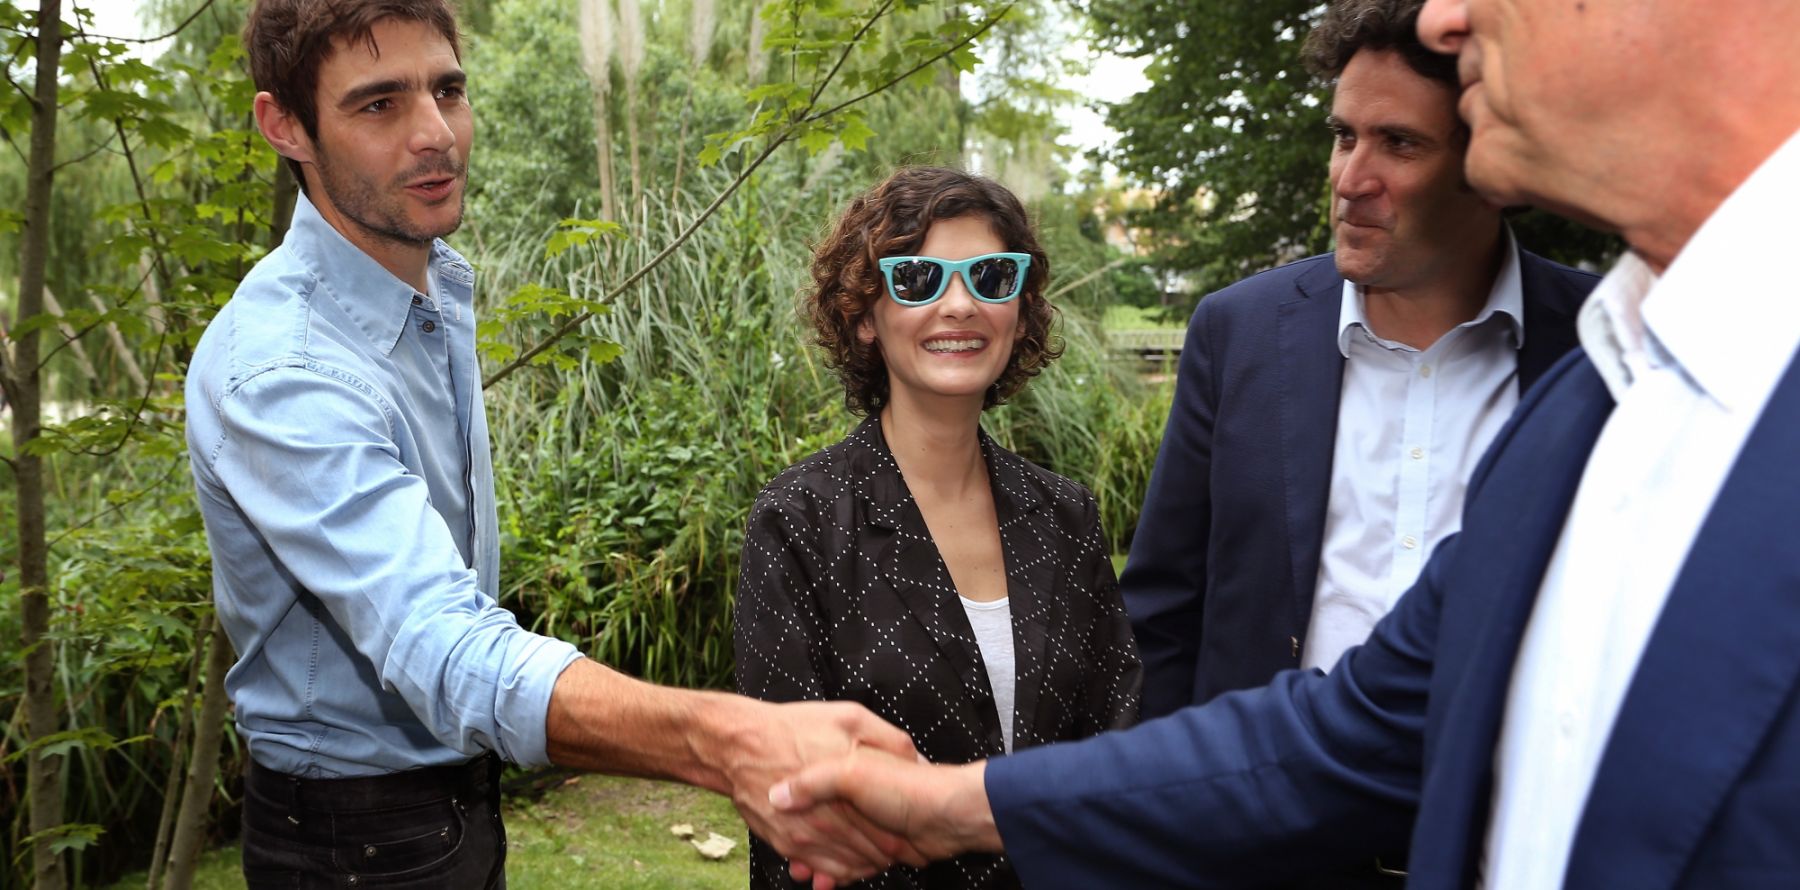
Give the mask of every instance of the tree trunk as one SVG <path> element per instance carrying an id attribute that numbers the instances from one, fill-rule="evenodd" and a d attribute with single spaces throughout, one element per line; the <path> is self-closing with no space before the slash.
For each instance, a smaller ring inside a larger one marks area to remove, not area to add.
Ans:
<path id="1" fill-rule="evenodd" d="M 220 753 L 220 743 L 226 710 L 225 674 L 235 659 L 235 654 L 221 622 L 214 620 L 211 634 L 201 708 L 196 720 L 193 752 L 170 847 L 163 890 L 187 890 L 191 887 L 206 834 L 206 816 L 210 806 Z"/>
<path id="2" fill-rule="evenodd" d="M 596 123 L 596 148 L 598 171 L 601 187 L 602 219 L 618 220 L 611 154 L 611 135 L 606 96 L 603 92 L 596 90 L 594 94 L 594 111 Z"/>
<path id="3" fill-rule="evenodd" d="M 195 649 L 190 662 L 185 691 L 177 718 L 177 733 L 171 752 L 171 761 L 164 785 L 164 802 L 159 818 L 157 835 L 154 842 L 146 890 L 158 890 L 166 863 L 165 859 L 180 797 L 177 790 L 186 760 L 193 720 L 193 698 L 200 679 L 200 669 L 206 650 L 202 642 L 210 637 L 215 616 L 209 612 L 202 620 L 195 636 Z"/>
<path id="4" fill-rule="evenodd" d="M 54 689 L 54 642 L 48 638 L 50 613 L 45 517 L 43 461 L 27 449 L 40 436 L 42 384 L 38 332 L 17 334 L 6 377 L 13 418 L 14 471 L 16 483 L 21 623 L 25 662 L 24 703 L 27 746 L 59 730 Z M 35 82 L 25 204 L 25 222 L 18 299 L 18 320 L 42 314 L 48 258 L 58 102 L 58 76 L 62 45 L 60 14 L 61 0 L 42 0 L 38 10 Z M 67 880 L 61 856 L 51 851 L 52 830 L 63 824 L 62 756 L 42 756 L 37 751 L 26 756 L 30 834 L 37 835 L 31 849 L 33 882 L 37 890 L 62 890 Z"/>

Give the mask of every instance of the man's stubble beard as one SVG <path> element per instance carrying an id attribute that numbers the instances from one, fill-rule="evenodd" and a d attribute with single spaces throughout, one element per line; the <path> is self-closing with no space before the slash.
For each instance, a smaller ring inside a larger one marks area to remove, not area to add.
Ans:
<path id="1" fill-rule="evenodd" d="M 436 239 L 449 235 L 459 228 L 466 203 L 466 180 L 457 195 L 458 206 L 455 218 L 439 232 L 411 226 L 400 200 L 385 192 L 367 177 L 350 170 L 341 176 L 322 146 L 315 146 L 314 167 L 327 198 L 338 213 L 368 234 L 378 239 L 408 246 L 428 246 Z M 433 172 L 460 178 L 467 165 L 445 156 L 446 160 L 424 164 L 394 178 L 394 188 L 399 189 L 404 182 Z"/>

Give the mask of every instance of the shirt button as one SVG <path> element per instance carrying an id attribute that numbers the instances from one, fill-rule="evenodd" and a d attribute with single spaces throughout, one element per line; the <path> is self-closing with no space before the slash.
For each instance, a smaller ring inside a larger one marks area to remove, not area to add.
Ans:
<path id="1" fill-rule="evenodd" d="M 1421 460 L 1424 456 L 1424 451 L 1422 447 L 1415 446 L 1411 449 L 1410 454 L 1411 458 L 1415 460 Z"/>
<path id="2" fill-rule="evenodd" d="M 1558 727 L 1560 732 L 1565 738 L 1572 737 L 1574 731 L 1575 719 L 1573 714 L 1567 711 L 1563 711 L 1559 716 Z"/>
<path id="3" fill-rule="evenodd" d="M 1419 375 L 1423 378 L 1429 378 L 1432 373 L 1432 367 L 1429 365 L 1422 365 L 1419 369 Z"/>
<path id="4" fill-rule="evenodd" d="M 411 301 L 413 305 L 421 305 L 423 301 L 422 297 L 416 294 L 412 296 Z"/>
<path id="5" fill-rule="evenodd" d="M 1401 540 L 1401 544 L 1404 549 L 1411 550 L 1416 548 L 1418 543 L 1416 538 L 1410 535 L 1406 535 Z"/>
<path id="6" fill-rule="evenodd" d="M 428 334 L 433 332 L 436 327 L 435 322 L 428 320 L 423 323 L 422 328 L 423 331 Z"/>

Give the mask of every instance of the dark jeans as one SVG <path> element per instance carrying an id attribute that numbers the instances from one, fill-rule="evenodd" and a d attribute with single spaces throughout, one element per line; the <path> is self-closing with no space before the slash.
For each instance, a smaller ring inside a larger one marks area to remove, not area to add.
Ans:
<path id="1" fill-rule="evenodd" d="M 249 890 L 322 890 L 326 888 L 416 888 L 420 890 L 504 890 L 505 834 L 499 811 L 499 760 L 491 755 L 463 765 L 422 769 L 365 778 L 303 779 L 251 764 L 245 779 L 242 840 L 243 871 Z"/>

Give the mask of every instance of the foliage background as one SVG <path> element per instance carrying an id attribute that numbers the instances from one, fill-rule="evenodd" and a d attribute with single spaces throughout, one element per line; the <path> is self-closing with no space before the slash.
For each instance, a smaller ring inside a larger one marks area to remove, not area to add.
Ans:
<path id="1" fill-rule="evenodd" d="M 604 0 L 641 25 L 613 31 L 605 71 L 589 77 L 595 42 L 578 24 L 577 0 L 466 0 L 464 56 L 478 122 L 466 226 L 451 239 L 476 265 L 489 371 L 586 310 L 571 337 L 486 391 L 501 498 L 503 600 L 529 627 L 567 639 L 616 667 L 667 683 L 729 685 L 729 616 L 745 513 L 764 481 L 854 425 L 793 311 L 811 246 L 847 199 L 901 163 L 978 164 L 1026 197 L 1052 261 L 1066 357 L 984 422 L 1009 447 L 1094 489 L 1115 550 L 1127 548 L 1171 393 L 1165 378 L 1110 357 L 1102 316 L 1123 306 L 1158 307 L 1180 320 L 1203 293 L 1257 270 L 1327 248 L 1325 92 L 1294 63 L 1300 39 L 1322 8 L 1315 0 L 1023 0 L 982 40 L 986 67 L 964 49 L 875 94 L 846 114 L 794 126 L 793 115 L 843 45 L 861 48 L 822 100 L 835 103 L 951 46 L 999 3 L 929 0 Z M 1 890 L 24 883 L 28 865 L 25 756 L 61 753 L 66 823 L 56 836 L 77 886 L 102 882 L 147 860 L 208 689 L 201 663 L 210 615 L 210 571 L 182 442 L 181 380 L 193 342 L 245 272 L 283 233 L 293 191 L 248 119 L 251 93 L 235 38 L 248 0 L 148 0 L 147 17 L 178 36 L 153 66 L 97 34 L 81 10 L 67 10 L 47 284 L 62 306 L 58 317 L 18 318 L 26 144 L 32 125 L 34 6 L 0 3 L 0 311 L 6 345 L 33 328 L 47 339 L 41 384 L 51 412 L 43 437 L 27 444 L 0 430 L 0 455 L 15 467 L 28 446 L 47 466 L 54 692 L 61 733 L 33 740 L 23 727 L 22 674 L 0 673 Z M 1149 58 L 1149 89 L 1105 111 L 1120 138 L 1080 177 L 1070 175 L 1054 109 L 1070 103 L 1068 26 L 1104 50 Z M 1544 216 L 1516 219 L 1523 243 L 1567 262 L 1603 263 L 1617 242 Z M 213 841 L 232 835 L 242 753 L 228 721 L 208 802 Z M 14 476 L 0 473 L 1 599 L 21 599 Z M 23 664 L 20 614 L 0 610 L 0 660 Z M 628 291 L 616 286 L 704 218 L 689 240 Z M 785 134 L 796 137 L 757 166 L 757 150 Z M 865 36 L 855 29 L 874 9 L 888 10 Z"/>
<path id="2" fill-rule="evenodd" d="M 782 468 L 852 427 L 834 378 L 810 349 L 793 309 L 810 248 L 839 206 L 901 162 L 965 164 L 977 151 L 1027 194 L 1054 262 L 1069 356 L 986 422 L 1002 442 L 1093 487 L 1119 547 L 1130 536 L 1169 391 L 1107 357 L 1097 319 L 1115 285 L 1142 288 L 1145 276 L 1102 241 L 1092 195 L 1066 190 L 1049 107 L 1055 88 L 1020 71 L 971 72 L 972 55 L 937 64 L 858 106 L 865 142 L 841 122 L 774 153 L 682 248 L 628 292 L 609 290 L 686 228 L 750 164 L 757 133 L 709 167 L 696 163 L 702 148 L 755 122 L 754 88 L 813 83 L 817 61 L 781 44 L 784 33 L 843 33 L 875 6 L 823 0 L 644 3 L 641 69 L 612 68 L 607 112 L 622 231 L 568 244 L 566 219 L 597 221 L 596 118 L 573 0 L 495 0 L 465 4 L 465 55 L 478 122 L 466 227 L 450 239 L 475 263 L 490 357 L 524 348 L 583 306 L 601 310 L 571 341 L 488 389 L 505 557 L 503 602 L 529 627 L 565 638 L 617 667 L 662 682 L 726 687 L 730 678 L 729 614 L 745 513 L 757 489 Z M 180 35 L 154 66 L 134 62 L 125 45 L 98 37 L 82 13 L 68 10 L 48 283 L 66 330 L 16 317 L 20 221 L 0 215 L 0 305 L 10 337 L 25 323 L 44 326 L 46 429 L 37 446 L 46 463 L 58 738 L 28 739 L 21 721 L 22 676 L 0 674 L 0 702 L 11 717 L 0 737 L 1 888 L 27 880 L 25 756 L 60 752 L 70 882 L 98 884 L 146 862 L 202 697 L 201 660 L 210 614 L 210 570 L 182 444 L 181 378 L 189 349 L 246 270 L 280 237 L 293 192 L 247 118 L 251 94 L 235 39 L 246 4 L 240 0 L 154 0 L 150 16 Z M 0 206 L 18 206 L 23 190 L 24 93 L 31 88 L 30 9 L 6 2 L 0 24 L 9 84 L 0 103 Z M 982 9 L 905 0 L 866 38 L 868 76 L 937 51 Z M 209 811 L 215 842 L 235 833 L 237 780 L 245 758 L 228 722 Z M 1055 48 L 1028 15 L 1012 15 L 988 39 L 1007 42 L 1015 60 Z M 17 612 L 0 611 L 0 659 L 22 663 Z M 9 513 L 6 563 L 20 558 Z M 16 574 L 8 570 L 0 595 L 17 597 Z M 546 251 L 546 239 L 561 233 L 567 250 Z M 13 509 L 11 476 L 0 491 Z"/>

